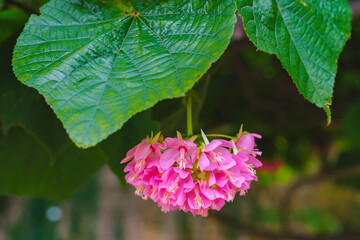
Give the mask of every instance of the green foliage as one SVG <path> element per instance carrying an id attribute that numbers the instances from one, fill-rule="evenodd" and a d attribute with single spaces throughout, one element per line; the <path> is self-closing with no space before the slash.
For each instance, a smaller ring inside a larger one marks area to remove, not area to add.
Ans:
<path id="1" fill-rule="evenodd" d="M 22 26 L 26 23 L 27 19 L 27 15 L 21 10 L 17 9 L 12 9 L 8 10 L 0 11 L 0 33 L 1 31 L 0 38 L 0 43 L 2 42 L 15 33 L 15 32 L 20 30 Z M 0 9 L 1 7 L 1 2 L 0 4 Z"/>
<path id="2" fill-rule="evenodd" d="M 33 240 L 44 240 L 48 239 L 57 240 L 61 240 L 57 231 L 57 224 L 49 221 L 46 217 L 46 210 L 52 206 L 53 202 L 45 199 L 37 198 L 33 198 L 35 199 L 30 199 L 22 204 L 23 207 L 21 215 L 21 219 L 15 224 L 9 224 L 9 226 L 6 226 L 7 230 L 5 234 L 5 238 L 11 240 L 18 240 L 22 239 Z"/>
<path id="3" fill-rule="evenodd" d="M 274 172 L 258 172 L 259 184 L 266 185 L 264 186 L 269 186 L 275 182 L 287 184 L 285 183 L 288 183 L 292 181 L 295 175 L 295 171 L 289 166 L 287 165 L 283 165 L 285 166 L 281 166 Z"/>
<path id="4" fill-rule="evenodd" d="M 336 167 L 339 169 L 343 169 L 355 167 L 355 168 L 358 167 L 360 152 L 359 148 L 355 145 L 356 147 L 347 151 L 345 151 L 341 154 L 340 154 L 338 162 L 336 163 Z M 336 182 L 341 186 L 345 185 L 346 186 L 350 186 L 356 189 L 358 189 L 360 185 L 360 175 L 354 175 L 356 176 L 345 177 L 341 179 L 340 179 Z M 358 140 L 353 142 L 358 143 Z"/>
<path id="5" fill-rule="evenodd" d="M 256 222 L 266 224 L 273 225 L 277 225 L 281 222 L 281 218 L 277 210 L 275 209 L 266 209 L 256 208 L 255 211 L 255 218 Z"/>
<path id="6" fill-rule="evenodd" d="M 341 231 L 341 227 L 338 221 L 335 217 L 319 208 L 309 208 L 311 209 L 306 209 L 302 211 L 298 212 L 294 214 L 295 219 L 304 223 L 308 225 L 312 230 L 314 232 L 317 234 L 339 234 Z"/>
<path id="7" fill-rule="evenodd" d="M 360 140 L 360 124 L 359 126 L 360 120 L 360 102 L 354 102 L 346 109 L 344 119 L 345 125 L 344 123 L 345 132 L 353 141 L 355 143 L 359 146 Z"/>
<path id="8" fill-rule="evenodd" d="M 23 85 L 17 81 L 11 70 L 11 54 L 14 41 L 12 38 L 2 44 L 0 50 L 4 57 L 0 59 L 0 115 L 2 128 L 5 134 L 14 126 L 21 126 L 38 140 L 44 146 L 52 152 L 55 152 L 62 148 L 65 144 L 71 143 L 63 129 L 61 124 L 55 116 L 42 97 L 34 90 Z"/>
<path id="9" fill-rule="evenodd" d="M 26 195 L 41 196 L 57 200 L 63 200 L 71 197 L 75 190 L 85 182 L 105 163 L 96 149 L 80 150 L 70 141 L 60 123 L 43 99 L 36 91 L 20 84 L 12 74 L 10 63 L 13 41 L 10 39 L 1 45 L 0 50 L 4 57 L 0 59 L 0 118 L 1 122 L 0 147 L 0 194 L 22 196 Z"/>
<path id="10" fill-rule="evenodd" d="M 19 128 L 12 128 L 5 137 L 3 134 L 0 138 L 0 195 L 15 195 L 22 196 L 27 195 L 38 196 L 42 196 L 56 200 L 63 200 L 71 197 L 76 189 L 92 176 L 103 164 L 96 149 L 86 150 L 80 150 L 70 143 L 66 145 L 55 155 L 49 153 L 36 139 Z"/>
<path id="11" fill-rule="evenodd" d="M 85 147 L 93 146 L 121 127 L 123 123 L 136 113 L 153 106 L 158 100 L 182 96 L 203 75 L 213 62 L 217 60 L 228 45 L 236 19 L 234 3 L 230 0 L 221 1 L 209 0 L 204 4 L 202 0 L 190 1 L 171 0 L 167 1 L 154 1 L 145 6 L 146 1 L 119 2 L 85 1 L 74 0 L 70 1 L 52 0 L 41 9 L 42 16 L 32 16 L 18 40 L 14 53 L 14 72 L 21 81 L 27 85 L 36 88 L 45 98 L 62 122 L 70 137 L 78 146 Z"/>
<path id="12" fill-rule="evenodd" d="M 300 92 L 306 99 L 320 107 L 324 108 L 328 116 L 328 121 L 330 122 L 330 113 L 329 106 L 332 102 L 332 98 L 334 82 L 337 69 L 337 61 L 344 45 L 350 35 L 351 25 L 351 10 L 346 0 L 338 0 L 334 1 L 320 0 L 236 0 L 240 15 L 243 17 L 245 30 L 252 42 L 261 50 L 277 56 L 294 81 Z"/>

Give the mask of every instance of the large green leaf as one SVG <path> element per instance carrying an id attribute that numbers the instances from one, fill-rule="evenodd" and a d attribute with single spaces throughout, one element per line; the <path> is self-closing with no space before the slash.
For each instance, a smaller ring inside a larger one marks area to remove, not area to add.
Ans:
<path id="1" fill-rule="evenodd" d="M 325 109 L 330 117 L 330 112 L 328 107 L 331 103 L 335 76 L 337 69 L 337 60 L 342 49 L 346 41 L 350 36 L 351 24 L 351 10 L 346 0 L 236 0 L 239 13 L 243 18 L 246 32 L 253 43 L 261 50 L 272 54 L 276 54 L 293 79 L 300 92 L 311 102 Z"/>
<path id="2" fill-rule="evenodd" d="M 108 3 L 98 0 L 85 1 L 77 0 L 52 0 L 41 9 L 42 15 L 31 17 L 16 45 L 13 62 L 15 73 L 22 82 L 37 89 L 45 98 L 60 119 L 71 138 L 78 146 L 85 147 L 93 146 L 121 127 L 132 115 L 150 107 L 160 100 L 181 96 L 203 75 L 213 62 L 217 60 L 228 45 L 236 18 L 234 14 L 235 6 L 232 0 L 204 0 L 182 1 L 178 0 L 150 1 L 108 1 Z"/>
<path id="3" fill-rule="evenodd" d="M 66 145 L 55 155 L 49 155 L 47 149 L 34 138 L 19 127 L 15 127 L 10 130 L 7 135 L 0 134 L 0 195 L 12 195 L 23 196 L 28 195 L 37 196 L 41 196 L 56 200 L 63 200 L 72 196 L 73 192 L 94 174 L 103 164 L 101 157 L 96 149 L 85 150 L 81 150 L 77 148 L 70 142 Z"/>

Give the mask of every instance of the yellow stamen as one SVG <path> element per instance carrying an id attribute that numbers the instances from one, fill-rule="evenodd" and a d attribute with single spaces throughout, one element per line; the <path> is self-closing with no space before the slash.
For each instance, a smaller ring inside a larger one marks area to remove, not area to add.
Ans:
<path id="1" fill-rule="evenodd" d="M 168 192 L 165 192 L 163 195 L 162 201 L 164 204 L 168 204 L 169 203 L 170 195 Z"/>
<path id="2" fill-rule="evenodd" d="M 217 152 L 218 153 L 213 152 L 213 158 L 215 161 L 213 162 L 216 162 L 221 165 L 223 164 L 224 160 L 224 158 L 220 155 L 223 153 Z"/>
<path id="3" fill-rule="evenodd" d="M 138 179 L 138 174 L 134 172 L 132 173 L 131 174 L 129 178 L 130 183 L 131 182 L 135 180 L 136 179 Z"/>
<path id="4" fill-rule="evenodd" d="M 142 160 L 138 160 L 135 165 L 135 168 L 139 170 L 143 167 L 145 166 L 145 159 L 140 159 Z"/>
<path id="5" fill-rule="evenodd" d="M 177 181 L 173 181 L 169 189 L 170 192 L 175 192 L 179 187 Z"/>
<path id="6" fill-rule="evenodd" d="M 203 201 L 201 197 L 200 196 L 196 196 L 194 199 L 195 203 L 195 205 L 197 208 L 201 208 L 202 205 L 203 207 Z"/>

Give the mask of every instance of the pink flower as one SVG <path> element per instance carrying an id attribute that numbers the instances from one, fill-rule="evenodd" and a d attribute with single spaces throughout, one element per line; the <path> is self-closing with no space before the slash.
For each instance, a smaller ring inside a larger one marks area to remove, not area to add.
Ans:
<path id="1" fill-rule="evenodd" d="M 160 173 L 159 168 L 158 166 L 150 166 L 150 163 L 147 168 L 146 168 L 141 176 L 141 180 L 142 182 L 145 186 L 143 190 L 143 193 L 150 198 L 155 201 L 157 198 L 159 191 L 159 187 L 162 182 L 162 173 Z"/>
<path id="2" fill-rule="evenodd" d="M 184 203 L 186 199 L 186 192 L 191 191 L 194 187 L 194 182 L 190 172 L 184 170 L 177 167 L 171 167 L 164 172 L 162 176 L 162 181 L 159 187 L 160 194 L 158 199 L 157 199 L 160 203 L 160 205 L 172 205 L 173 207 L 180 208 Z"/>
<path id="3" fill-rule="evenodd" d="M 124 158 L 120 163 L 124 163 L 134 159 L 134 171 L 139 173 L 140 172 L 144 170 L 147 164 L 158 161 L 161 155 L 160 148 L 161 148 L 161 144 L 155 141 L 159 138 L 160 134 L 158 134 L 153 138 L 155 139 L 146 139 L 142 140 L 142 142 L 137 145 L 128 152 L 126 158 Z"/>
<path id="4" fill-rule="evenodd" d="M 255 138 L 259 138 L 260 139 L 262 138 L 261 135 L 252 133 L 248 133 L 240 136 L 236 142 L 236 146 L 238 150 L 243 149 L 252 150 L 256 147 Z"/>
<path id="5" fill-rule="evenodd" d="M 210 171 L 216 169 L 227 169 L 235 165 L 236 164 L 234 160 L 233 161 L 232 156 L 229 150 L 224 147 L 228 147 L 231 148 L 233 147 L 231 143 L 227 141 L 219 139 L 212 140 L 209 144 L 209 142 L 205 134 L 202 132 L 203 137 L 205 144 L 205 146 L 200 157 L 199 162 L 199 166 L 200 170 L 205 170 Z"/>
<path id="6" fill-rule="evenodd" d="M 124 179 L 136 188 L 135 193 L 145 199 L 149 198 L 156 202 L 162 211 L 166 212 L 180 209 L 185 212 L 190 212 L 194 215 L 207 216 L 209 209 L 220 210 L 226 202 L 233 201 L 236 194 L 245 195 L 252 181 L 257 179 L 255 169 L 263 164 L 255 158 L 262 153 L 256 149 L 255 138 L 262 138 L 256 134 L 239 134 L 239 138 L 230 142 L 222 139 L 215 139 L 210 142 L 202 131 L 204 143 L 200 142 L 200 148 L 194 142 L 196 135 L 189 140 L 183 140 L 179 132 L 177 138 L 166 138 L 163 142 L 159 132 L 154 138 L 147 138 L 130 150 L 122 162 L 129 162 L 123 171 L 128 172 Z"/>
<path id="7" fill-rule="evenodd" d="M 194 187 L 191 191 L 187 193 L 187 205 L 190 212 L 194 214 L 198 214 L 203 216 L 207 216 L 207 209 L 211 206 L 212 202 L 202 193 L 199 182 L 197 182 L 194 186 Z"/>
<path id="8" fill-rule="evenodd" d="M 186 168 L 192 168 L 197 155 L 197 147 L 195 143 L 181 139 L 177 138 L 166 138 L 163 144 L 164 144 L 163 149 L 166 149 L 162 155 L 159 162 L 161 167 L 165 170 L 172 166 L 176 162 L 179 168 L 185 169 Z"/>
<path id="9" fill-rule="evenodd" d="M 236 161 L 237 162 L 237 166 L 239 173 L 242 177 L 243 182 L 242 180 L 240 187 L 238 184 L 234 184 L 234 186 L 238 187 L 242 190 L 245 191 L 249 189 L 250 188 L 250 184 L 253 180 L 257 181 L 256 171 L 254 170 L 252 165 L 247 164 L 247 158 L 239 157 L 238 155 L 234 155 L 233 157 Z"/>

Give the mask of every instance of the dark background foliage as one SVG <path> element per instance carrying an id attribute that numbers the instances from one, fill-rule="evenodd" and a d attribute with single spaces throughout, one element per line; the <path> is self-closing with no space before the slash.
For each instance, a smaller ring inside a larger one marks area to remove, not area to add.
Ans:
<path id="1" fill-rule="evenodd" d="M 31 12 L 38 12 L 38 7 L 46 1 L 0 1 L 0 188 L 3 195 L 0 199 L 0 239 L 18 240 L 33 239 L 224 239 L 359 239 L 360 215 L 360 70 L 360 18 L 354 16 L 352 36 L 341 55 L 334 93 L 332 109 L 333 122 L 327 128 L 325 112 L 303 99 L 276 57 L 258 51 L 242 32 L 232 42 L 223 56 L 194 87 L 194 105 L 195 133 L 202 129 L 209 133 L 220 133 L 232 135 L 238 131 L 242 123 L 246 131 L 260 133 L 264 137 L 258 141 L 258 146 L 263 152 L 264 167 L 258 171 L 259 179 L 245 197 L 237 197 L 234 203 L 229 204 L 219 213 L 212 212 L 208 218 L 203 219 L 180 213 L 164 214 L 149 201 L 145 202 L 134 196 L 132 187 L 117 184 L 124 181 L 120 161 L 130 148 L 153 130 L 160 128 L 166 136 L 175 135 L 175 130 L 185 131 L 185 109 L 180 98 L 159 102 L 152 110 L 137 115 L 119 131 L 97 146 L 88 150 L 77 149 L 69 139 L 60 122 L 37 92 L 21 84 L 14 76 L 11 69 L 11 53 L 17 37 Z M 52 200 L 41 198 L 20 198 L 12 195 L 24 195 L 24 187 L 26 194 L 38 196 L 51 196 Z M 1 180 L 4 175 L 11 176 L 12 181 Z M 113 179 L 113 172 L 119 178 Z"/>

